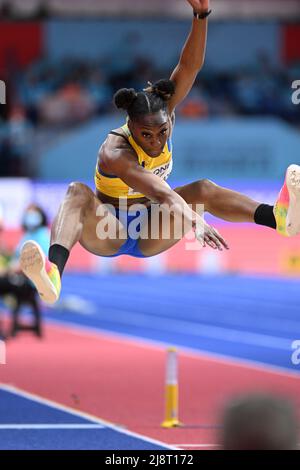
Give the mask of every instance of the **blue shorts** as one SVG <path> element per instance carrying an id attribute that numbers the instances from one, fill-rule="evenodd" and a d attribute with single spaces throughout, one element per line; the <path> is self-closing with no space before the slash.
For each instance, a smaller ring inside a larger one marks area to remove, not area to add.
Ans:
<path id="1" fill-rule="evenodd" d="M 142 210 L 136 214 L 131 214 L 125 210 L 120 210 L 117 208 L 115 208 L 115 212 L 116 216 L 120 221 L 123 225 L 127 227 L 127 240 L 125 240 L 124 244 L 119 248 L 118 252 L 112 255 L 104 256 L 107 257 L 114 257 L 122 255 L 127 255 L 139 258 L 143 258 L 148 257 L 143 254 L 140 250 L 138 245 L 139 237 L 135 238 L 131 238 L 129 233 L 130 223 L 136 219 L 141 217 L 146 218 L 151 210 L 151 205 L 149 208 Z M 136 233 L 140 233 L 141 228 L 139 222 L 135 229 Z"/>

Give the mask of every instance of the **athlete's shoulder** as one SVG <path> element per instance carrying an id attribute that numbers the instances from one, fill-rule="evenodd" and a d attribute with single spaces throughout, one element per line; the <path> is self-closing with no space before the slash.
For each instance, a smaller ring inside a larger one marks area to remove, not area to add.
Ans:
<path id="1" fill-rule="evenodd" d="M 123 150 L 127 150 L 132 149 L 125 135 L 121 128 L 119 128 L 109 132 L 105 140 L 100 147 L 98 154 L 104 158 L 119 151 Z"/>
<path id="2" fill-rule="evenodd" d="M 130 144 L 122 128 L 119 128 L 112 131 L 108 134 L 106 139 L 101 146 L 98 153 L 98 158 L 99 164 L 101 161 L 101 166 L 104 171 L 107 170 L 108 172 L 110 167 L 115 165 L 116 161 L 120 161 L 123 158 L 130 158 L 137 159 L 136 152 Z"/>

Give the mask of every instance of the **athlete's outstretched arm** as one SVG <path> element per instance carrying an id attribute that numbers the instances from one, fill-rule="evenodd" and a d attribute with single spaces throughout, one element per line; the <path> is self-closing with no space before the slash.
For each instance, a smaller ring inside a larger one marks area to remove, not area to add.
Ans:
<path id="1" fill-rule="evenodd" d="M 191 89 L 198 73 L 202 67 L 204 62 L 206 46 L 207 26 L 208 18 L 202 19 L 193 18 L 192 26 L 191 30 L 182 50 L 179 61 L 170 78 L 174 81 L 176 88 L 175 93 L 168 104 L 170 115 L 177 105 L 184 99 Z M 187 0 L 188 2 L 196 13 L 203 13 L 209 10 L 210 0 Z"/>
<path id="2" fill-rule="evenodd" d="M 123 150 L 115 150 L 113 156 L 110 160 L 110 170 L 132 188 L 143 194 L 152 201 L 164 206 L 167 211 L 168 207 L 173 209 L 175 216 L 181 218 L 183 215 L 185 218 L 195 230 L 196 238 L 213 248 L 222 249 L 222 247 L 228 248 L 228 245 L 221 235 L 212 227 L 207 224 L 202 217 L 192 210 L 181 196 L 171 189 L 169 185 L 158 176 L 143 168 L 136 160 L 135 155 Z M 204 229 L 199 232 L 201 236 L 197 237 L 197 230 L 200 228 Z M 197 229 L 195 225 L 199 224 Z"/>

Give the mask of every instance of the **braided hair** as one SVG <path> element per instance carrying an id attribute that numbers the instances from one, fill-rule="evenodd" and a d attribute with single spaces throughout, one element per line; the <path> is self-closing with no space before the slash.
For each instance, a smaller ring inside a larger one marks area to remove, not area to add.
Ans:
<path id="1" fill-rule="evenodd" d="M 173 81 L 165 79 L 162 79 L 153 84 L 148 81 L 148 87 L 141 92 L 137 92 L 132 88 L 122 88 L 116 92 L 113 99 L 114 103 L 117 108 L 126 110 L 129 118 L 133 120 L 143 116 L 161 111 L 166 111 L 168 102 L 174 93 L 175 91 L 175 86 Z"/>

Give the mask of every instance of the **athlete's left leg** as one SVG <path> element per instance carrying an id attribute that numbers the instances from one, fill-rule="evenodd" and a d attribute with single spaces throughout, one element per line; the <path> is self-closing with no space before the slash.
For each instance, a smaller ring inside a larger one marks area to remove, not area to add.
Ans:
<path id="1" fill-rule="evenodd" d="M 242 194 L 232 190 L 224 188 L 207 179 L 203 179 L 184 186 L 176 188 L 174 191 L 178 193 L 188 204 L 204 204 L 204 210 L 219 218 L 232 222 L 254 222 L 254 214 L 260 203 Z"/>
<path id="2" fill-rule="evenodd" d="M 293 164 L 287 168 L 284 183 L 273 206 L 260 203 L 240 193 L 221 187 L 206 179 L 175 189 L 183 198 L 188 203 L 193 204 L 198 202 L 204 204 L 204 210 L 219 218 L 232 222 L 253 222 L 276 229 L 281 235 L 288 236 L 292 236 L 297 235 L 300 231 L 300 166 Z"/>
<path id="3" fill-rule="evenodd" d="M 300 230 L 300 167 L 296 165 L 290 165 L 287 170 L 285 181 L 274 206 L 266 204 L 262 204 L 240 193 L 221 187 L 209 180 L 203 179 L 175 189 L 175 190 L 187 203 L 193 205 L 194 210 L 196 204 L 204 204 L 204 210 L 219 218 L 232 222 L 251 222 L 277 229 L 280 234 L 288 236 L 296 235 Z M 148 256 L 152 256 L 166 250 L 177 243 L 180 239 L 174 238 L 164 239 L 162 235 L 162 228 L 160 225 L 158 239 L 143 239 L 139 240 L 139 245 L 141 252 Z M 171 226 L 175 223 L 171 216 Z M 149 219 L 149 225 L 151 228 L 151 223 Z"/>
<path id="4" fill-rule="evenodd" d="M 174 190 L 195 210 L 197 209 L 196 205 L 200 204 L 204 206 L 204 210 L 222 219 L 233 222 L 253 222 L 256 209 L 260 206 L 259 202 L 254 201 L 247 197 L 234 191 L 223 188 L 206 179 L 203 179 L 175 189 Z M 168 239 L 164 234 L 164 222 L 161 214 L 158 222 L 159 226 L 155 228 L 156 237 L 151 239 L 151 234 L 153 230 L 152 224 L 158 224 L 151 217 L 150 211 L 148 223 L 148 229 L 141 229 L 142 236 L 139 242 L 140 251 L 147 256 L 152 256 L 160 253 L 168 249 L 177 243 L 185 234 L 186 231 L 183 223 L 180 231 L 175 238 L 174 233 L 175 222 L 173 214 L 170 214 L 169 224 L 170 228 Z M 271 214 L 274 219 L 273 213 L 271 207 Z"/>

